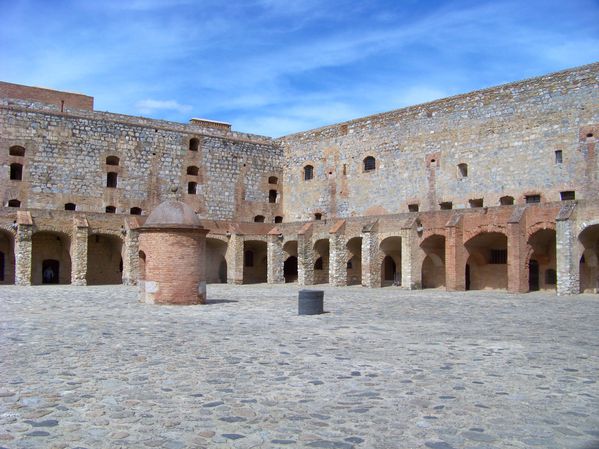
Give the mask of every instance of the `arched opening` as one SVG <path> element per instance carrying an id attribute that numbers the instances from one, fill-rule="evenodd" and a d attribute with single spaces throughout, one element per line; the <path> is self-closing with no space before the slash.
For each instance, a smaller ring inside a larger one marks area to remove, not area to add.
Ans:
<path id="1" fill-rule="evenodd" d="M 354 237 L 349 240 L 346 245 L 347 253 L 346 267 L 347 273 L 347 285 L 361 285 L 362 281 L 362 267 L 361 263 L 362 253 L 361 246 L 362 248 L 362 237 Z"/>
<path id="2" fill-rule="evenodd" d="M 274 219 L 274 223 L 282 223 L 283 221 L 283 217 L 281 216 L 275 216 Z"/>
<path id="3" fill-rule="evenodd" d="M 196 152 L 199 150 L 199 139 L 197 138 L 191 138 L 189 142 L 189 151 L 193 151 Z"/>
<path id="4" fill-rule="evenodd" d="M 21 206 L 21 202 L 18 200 L 16 199 L 12 199 L 8 201 L 8 207 L 13 207 L 18 208 Z"/>
<path id="5" fill-rule="evenodd" d="M 599 285 L 599 224 L 592 225 L 584 229 L 580 234 L 578 238 L 583 250 L 579 264 L 580 274 L 580 291 L 584 293 L 593 293 L 598 291 Z"/>
<path id="6" fill-rule="evenodd" d="M 144 251 L 139 251 L 138 256 L 138 263 L 139 275 L 138 279 L 141 280 L 145 280 L 146 278 L 146 255 Z"/>
<path id="7" fill-rule="evenodd" d="M 289 256 L 284 262 L 284 277 L 286 283 L 292 283 L 297 281 L 298 275 L 298 260 L 296 256 Z"/>
<path id="8" fill-rule="evenodd" d="M 13 163 L 11 164 L 10 165 L 10 180 L 22 181 L 22 175 L 23 165 L 18 163 Z"/>
<path id="9" fill-rule="evenodd" d="M 277 184 L 278 182 L 278 178 L 274 176 L 272 176 L 268 178 L 268 183 L 271 184 Z"/>
<path id="10" fill-rule="evenodd" d="M 383 256 L 380 273 L 381 286 L 400 285 L 402 281 L 401 276 L 401 261 L 402 253 L 401 249 L 402 243 L 402 238 L 394 235 L 383 240 L 380 245 L 381 255 Z"/>
<path id="11" fill-rule="evenodd" d="M 188 182 L 188 186 L 187 191 L 188 194 L 195 195 L 197 192 L 197 182 Z"/>
<path id="12" fill-rule="evenodd" d="M 265 217 L 262 215 L 258 215 L 254 217 L 254 222 L 260 223 L 264 223 L 265 221 Z"/>
<path id="13" fill-rule="evenodd" d="M 507 289 L 508 282 L 507 273 L 507 238 L 504 234 L 496 232 L 484 232 L 472 238 L 465 245 L 467 252 L 469 256 L 467 260 L 467 268 L 469 275 L 468 290 L 499 289 Z"/>
<path id="14" fill-rule="evenodd" d="M 329 239 L 321 239 L 316 241 L 313 248 L 314 250 L 314 284 L 323 284 L 329 282 Z"/>
<path id="15" fill-rule="evenodd" d="M 61 233 L 41 231 L 32 235 L 32 268 L 31 279 L 33 285 L 48 284 L 69 284 L 71 280 L 70 238 L 66 235 Z"/>
<path id="16" fill-rule="evenodd" d="M 375 158 L 371 156 L 367 156 L 363 161 L 363 168 L 365 172 L 374 171 L 376 168 L 376 160 Z"/>
<path id="17" fill-rule="evenodd" d="M 64 210 L 73 211 L 77 210 L 76 209 L 76 204 L 72 203 L 66 203 L 64 206 Z"/>
<path id="18" fill-rule="evenodd" d="M 93 234 L 88 237 L 87 266 L 86 280 L 88 285 L 97 285 L 118 284 L 122 284 L 122 240 L 117 236 L 106 234 Z"/>
<path id="19" fill-rule="evenodd" d="M 420 247 L 425 254 L 422 266 L 421 277 L 422 288 L 436 288 L 445 287 L 446 283 L 445 276 L 445 237 L 441 235 L 432 235 L 423 240 Z"/>
<path id="20" fill-rule="evenodd" d="M 303 167 L 304 180 L 309 180 L 313 179 L 314 172 L 313 174 L 314 167 L 311 165 L 307 165 Z"/>
<path id="21" fill-rule="evenodd" d="M 260 241 L 244 241 L 244 262 L 250 262 L 249 256 L 251 253 L 251 263 L 244 263 L 243 272 L 243 284 L 259 283 L 263 283 L 267 281 L 267 246 L 266 242 Z"/>
<path id="22" fill-rule="evenodd" d="M 107 213 L 116 213 L 116 207 L 114 206 L 106 206 L 105 211 Z"/>
<path id="23" fill-rule="evenodd" d="M 206 260 L 210 262 L 206 264 L 206 283 L 227 283 L 227 265 L 225 257 L 228 245 L 225 241 L 213 238 L 206 238 Z"/>
<path id="24" fill-rule="evenodd" d="M 114 166 L 118 166 L 120 162 L 119 158 L 116 156 L 108 156 L 106 159 L 106 165 Z"/>
<path id="25" fill-rule="evenodd" d="M 500 205 L 513 205 L 514 203 L 514 198 L 511 196 L 504 196 L 500 198 Z"/>
<path id="26" fill-rule="evenodd" d="M 106 182 L 106 187 L 109 188 L 116 188 L 117 186 L 118 178 L 118 174 L 115 172 L 109 172 L 107 173 Z"/>
<path id="27" fill-rule="evenodd" d="M 528 244 L 532 250 L 528 264 L 529 286 L 529 291 L 546 290 L 555 290 L 557 286 L 553 279 L 554 275 L 548 277 L 544 274 L 550 271 L 556 272 L 556 232 L 552 229 L 542 229 L 534 233 L 529 237 Z"/>
<path id="28" fill-rule="evenodd" d="M 284 258 L 285 256 L 283 271 L 285 282 L 288 283 L 296 282 L 298 278 L 298 258 L 297 260 L 298 242 L 295 240 L 286 242 L 283 246 Z"/>
<path id="29" fill-rule="evenodd" d="M 186 170 L 187 175 L 193 176 L 197 176 L 199 172 L 199 168 L 196 166 L 188 166 Z"/>
<path id="30" fill-rule="evenodd" d="M 0 284 L 14 284 L 15 280 L 15 268 L 14 245 L 14 238 L 12 234 L 3 230 L 0 230 Z"/>
<path id="31" fill-rule="evenodd" d="M 276 190 L 273 189 L 269 190 L 269 203 L 276 203 L 277 201 L 277 190 Z"/>
<path id="32" fill-rule="evenodd" d="M 25 155 L 25 148 L 24 148 L 20 146 L 11 146 L 9 149 L 9 155 L 11 156 L 24 157 Z"/>
<path id="33" fill-rule="evenodd" d="M 138 207 L 134 207 L 130 208 L 130 214 L 133 215 L 141 215 L 142 213 L 142 209 Z"/>

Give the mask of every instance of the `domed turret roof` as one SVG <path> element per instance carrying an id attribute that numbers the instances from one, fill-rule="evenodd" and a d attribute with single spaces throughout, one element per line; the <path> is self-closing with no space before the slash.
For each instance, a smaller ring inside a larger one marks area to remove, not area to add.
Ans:
<path id="1" fill-rule="evenodd" d="M 189 206 L 181 202 L 172 200 L 168 200 L 160 204 L 151 212 L 143 226 L 144 227 L 159 227 L 182 228 L 202 228 L 200 221 L 193 209 Z"/>

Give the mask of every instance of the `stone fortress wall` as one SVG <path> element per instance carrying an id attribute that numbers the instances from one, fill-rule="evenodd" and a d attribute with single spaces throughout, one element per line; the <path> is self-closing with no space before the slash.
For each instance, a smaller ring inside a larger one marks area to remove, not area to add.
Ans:
<path id="1" fill-rule="evenodd" d="M 285 214 L 297 220 L 313 219 L 314 213 L 325 213 L 332 217 L 346 217 L 407 212 L 409 204 L 421 211 L 438 210 L 441 203 L 452 203 L 453 208 L 467 208 L 471 205 L 499 206 L 501 197 L 511 196 L 516 204 L 525 204 L 525 195 L 541 194 L 541 202 L 561 200 L 560 191 L 575 191 L 576 199 L 594 198 L 598 190 L 597 177 L 598 163 L 594 151 L 589 151 L 587 134 L 598 131 L 591 126 L 599 123 L 599 64 L 593 65 L 457 96 L 284 137 L 277 141 L 285 150 L 284 176 Z M 376 159 L 376 168 L 366 172 L 363 162 L 369 155 Z M 308 164 L 314 167 L 314 178 L 305 182 L 303 168 Z"/>
<path id="2" fill-rule="evenodd" d="M 395 285 L 405 288 L 445 288 L 449 290 L 503 289 L 516 292 L 557 289 L 559 295 L 596 290 L 599 271 L 599 206 L 597 178 L 596 137 L 599 130 L 599 63 L 276 139 L 231 131 L 230 125 L 196 118 L 186 124 L 94 111 L 92 97 L 41 89 L 0 83 L 0 198 L 0 282 L 24 285 L 54 282 L 77 284 L 136 283 L 140 262 L 138 231 L 149 212 L 166 199 L 177 199 L 191 205 L 209 231 L 206 241 L 208 282 L 250 283 L 248 282 L 382 286 Z M 55 273 L 54 279 L 46 279 L 44 273 Z"/>

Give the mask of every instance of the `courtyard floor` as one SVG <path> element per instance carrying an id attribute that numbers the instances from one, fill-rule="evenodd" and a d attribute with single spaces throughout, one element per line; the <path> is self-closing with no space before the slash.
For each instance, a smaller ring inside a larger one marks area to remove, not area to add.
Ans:
<path id="1" fill-rule="evenodd" d="M 541 293 L 521 295 L 493 292 L 405 291 L 393 288 L 325 287 L 325 315 L 297 316 L 297 285 L 259 285 L 244 286 L 208 285 L 209 304 L 204 306 L 154 306 L 136 302 L 136 288 L 119 286 L 97 287 L 48 286 L 40 287 L 0 286 L 0 448 L 286 448 L 456 448 L 599 448 L 599 295 L 584 295 L 563 298 Z"/>

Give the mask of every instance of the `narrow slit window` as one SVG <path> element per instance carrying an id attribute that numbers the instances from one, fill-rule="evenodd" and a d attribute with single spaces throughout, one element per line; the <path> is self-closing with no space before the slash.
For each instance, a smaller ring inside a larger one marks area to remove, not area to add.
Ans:
<path id="1" fill-rule="evenodd" d="M 188 182 L 188 194 L 193 194 L 193 195 L 197 194 L 197 183 L 195 182 Z"/>
<path id="2" fill-rule="evenodd" d="M 21 181 L 22 179 L 22 174 L 23 168 L 22 164 L 14 163 L 10 165 L 10 180 L 14 180 Z"/>
<path id="3" fill-rule="evenodd" d="M 561 164 L 563 161 L 563 157 L 562 150 L 556 150 L 555 153 L 555 163 L 557 164 Z"/>
<path id="4" fill-rule="evenodd" d="M 108 172 L 107 174 L 106 183 L 106 187 L 109 188 L 115 188 L 117 187 L 118 179 L 118 174 L 115 172 Z"/>
<path id="5" fill-rule="evenodd" d="M 459 165 L 458 163 L 458 177 L 460 178 L 464 178 L 468 177 L 468 165 L 464 163 L 460 163 Z"/>
<path id="6" fill-rule="evenodd" d="M 277 190 L 269 190 L 269 203 L 276 203 L 277 199 Z"/>

